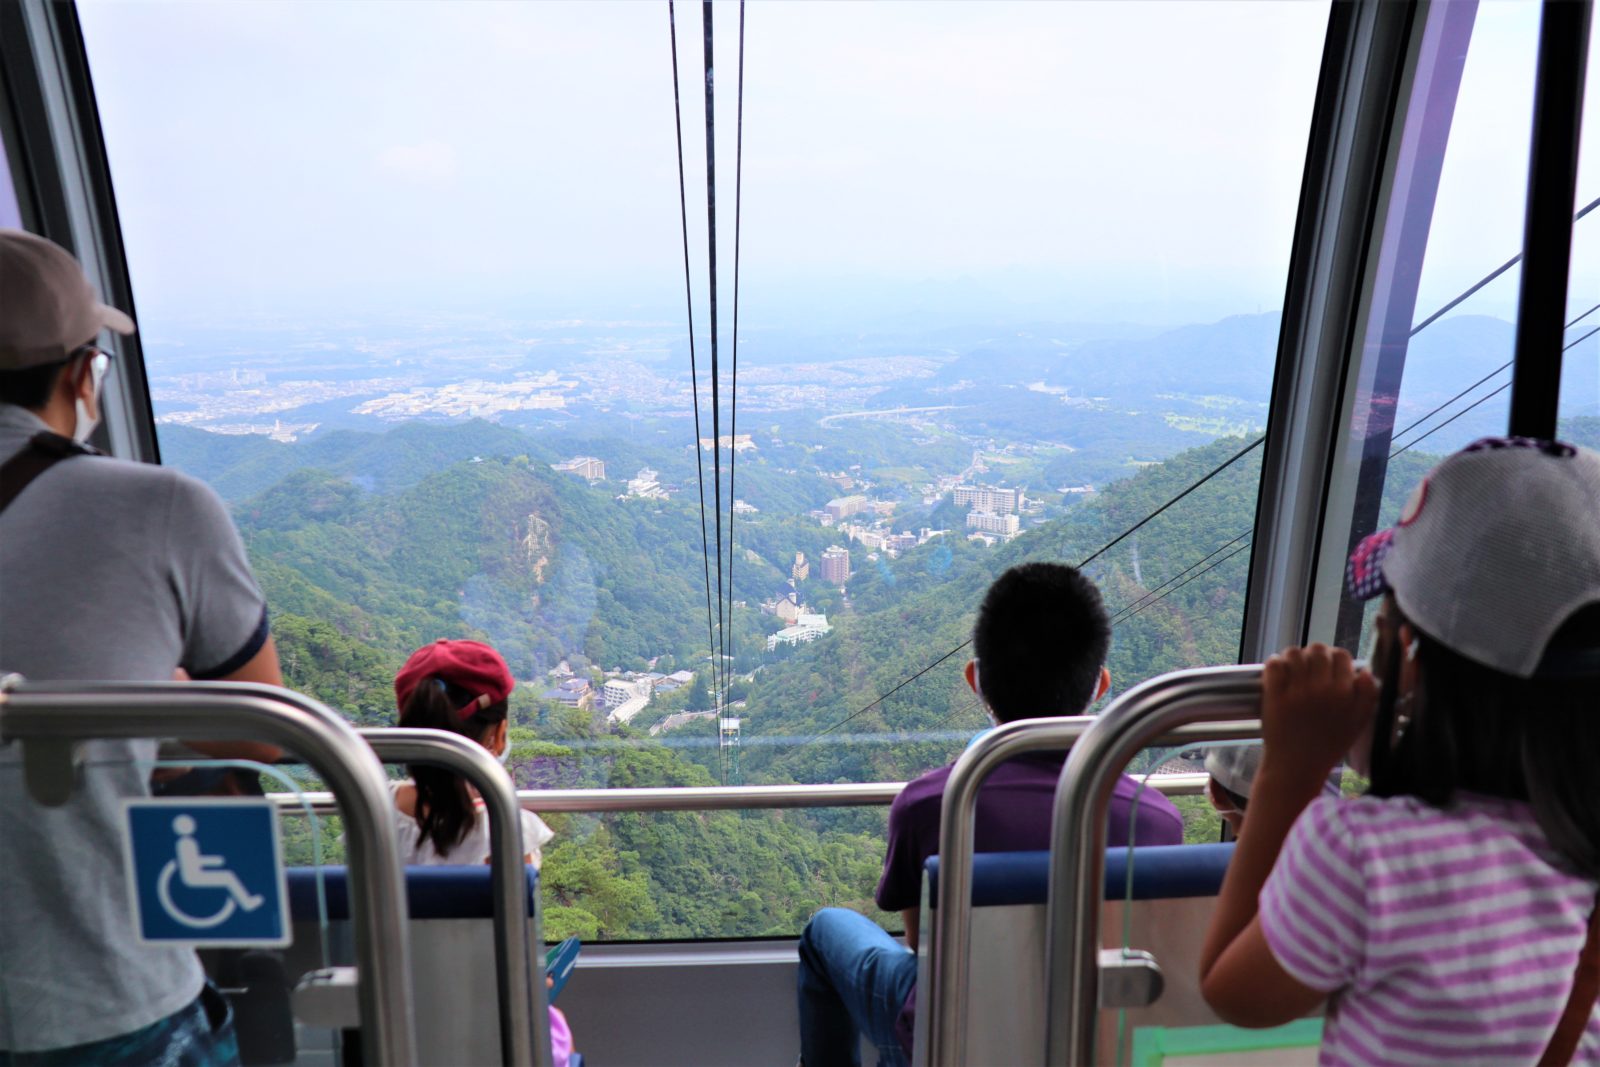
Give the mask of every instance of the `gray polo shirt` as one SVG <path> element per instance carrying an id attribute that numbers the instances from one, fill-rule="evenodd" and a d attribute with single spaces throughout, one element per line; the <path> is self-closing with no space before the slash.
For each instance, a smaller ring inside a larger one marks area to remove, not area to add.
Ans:
<path id="1" fill-rule="evenodd" d="M 35 480 L 0 516 L 0 673 L 16 672 L 35 680 L 169 681 L 180 665 L 196 678 L 219 677 L 239 669 L 259 651 L 267 636 L 264 602 L 226 508 L 208 487 L 171 469 L 95 456 L 64 459 Z M 0 1050 L 33 1051 L 82 1044 L 130 1033 L 178 1010 L 197 997 L 204 977 L 193 952 L 139 946 L 134 938 L 118 828 L 122 798 L 146 795 L 156 740 L 90 742 L 73 798 L 61 808 L 41 808 L 26 794 L 17 746 L 0 746 Z M 45 424 L 25 409 L 0 403 L 0 464 L 18 452 Z"/>

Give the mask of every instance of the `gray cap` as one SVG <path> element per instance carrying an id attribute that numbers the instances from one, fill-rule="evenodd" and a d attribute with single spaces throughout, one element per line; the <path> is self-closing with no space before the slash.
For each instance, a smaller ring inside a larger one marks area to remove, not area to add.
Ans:
<path id="1" fill-rule="evenodd" d="M 1232 745 L 1212 747 L 1207 750 L 1204 762 L 1205 769 L 1212 779 L 1233 794 L 1249 799 L 1253 780 L 1259 769 L 1263 747 L 1258 744 L 1248 745 Z"/>
<path id="2" fill-rule="evenodd" d="M 1575 611 L 1600 601 L 1600 454 L 1566 444 L 1522 438 L 1485 438 L 1435 465 L 1413 492 L 1396 527 L 1366 537 L 1350 556 L 1346 577 L 1351 594 L 1363 600 L 1391 590 L 1402 613 L 1422 631 L 1464 657 L 1520 679 L 1553 671 L 1540 662 L 1553 635 Z"/>
<path id="3" fill-rule="evenodd" d="M 127 314 L 102 303 L 76 260 L 65 249 L 45 239 L 21 230 L 0 229 L 0 371 L 20 370 L 65 361 L 75 350 L 95 340 L 104 328 L 126 335 L 134 332 L 135 324 Z"/>

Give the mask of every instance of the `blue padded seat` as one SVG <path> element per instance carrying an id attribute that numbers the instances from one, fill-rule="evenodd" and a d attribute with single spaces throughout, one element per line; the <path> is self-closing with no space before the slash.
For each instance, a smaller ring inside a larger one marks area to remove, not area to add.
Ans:
<path id="1" fill-rule="evenodd" d="M 490 919 L 493 915 L 493 898 L 490 866 L 484 864 L 468 866 L 422 866 L 405 868 L 405 876 L 409 918 L 414 919 Z M 329 921 L 349 919 L 348 872 L 345 866 L 328 866 L 319 868 L 290 868 L 286 873 L 291 914 L 295 922 L 316 922 L 319 918 L 317 886 L 319 872 L 325 881 Z M 528 914 L 532 916 L 537 886 L 537 871 L 528 866 L 526 902 Z"/>
<path id="2" fill-rule="evenodd" d="M 1142 900 L 1213 896 L 1218 893 L 1235 845 L 1231 844 L 1152 846 L 1133 848 L 1132 899 Z M 980 853 L 974 856 L 972 906 L 977 907 L 1047 903 L 1050 852 L 1044 851 L 1002 853 Z M 1122 899 L 1126 896 L 1129 848 L 1112 848 L 1107 851 L 1104 888 L 1106 899 Z M 939 856 L 927 860 L 931 906 L 937 906 Z"/>

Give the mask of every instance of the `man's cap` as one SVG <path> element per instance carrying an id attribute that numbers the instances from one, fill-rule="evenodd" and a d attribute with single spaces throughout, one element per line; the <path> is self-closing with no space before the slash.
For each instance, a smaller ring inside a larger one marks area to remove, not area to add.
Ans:
<path id="1" fill-rule="evenodd" d="M 487 644 L 471 640 L 451 640 L 441 639 L 419 649 L 412 654 L 395 678 L 395 690 L 398 706 L 403 709 L 418 686 L 427 680 L 437 679 L 469 694 L 473 698 L 457 712 L 464 719 L 483 709 L 506 700 L 515 686 L 513 676 L 501 655 Z"/>
<path id="2" fill-rule="evenodd" d="M 102 303 L 74 256 L 53 242 L 18 229 L 0 229 L 0 371 L 21 370 L 65 361 L 74 351 L 95 340 L 105 328 L 121 334 L 133 334 L 136 325 L 128 315 Z"/>
<path id="3" fill-rule="evenodd" d="M 1576 611 L 1600 601 L 1600 454 L 1560 442 L 1513 437 L 1480 439 L 1436 465 L 1413 491 L 1396 526 L 1365 538 L 1349 557 L 1346 586 L 1357 600 L 1392 592 L 1403 615 L 1429 636 L 1470 660 L 1518 678 L 1600 673 L 1600 660 L 1591 655 L 1544 660 L 1551 638 Z"/>
<path id="4" fill-rule="evenodd" d="M 1225 789 L 1239 797 L 1249 798 L 1254 777 L 1258 774 L 1263 748 L 1258 744 L 1245 745 L 1226 745 L 1207 748 L 1204 762 L 1205 770 L 1210 777 Z"/>

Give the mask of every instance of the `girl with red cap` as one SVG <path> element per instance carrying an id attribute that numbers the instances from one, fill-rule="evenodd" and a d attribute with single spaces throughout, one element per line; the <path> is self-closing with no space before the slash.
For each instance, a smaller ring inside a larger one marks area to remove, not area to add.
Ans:
<path id="1" fill-rule="evenodd" d="M 400 727 L 440 729 L 467 736 L 503 760 L 508 751 L 508 697 L 516 684 L 503 658 L 490 646 L 473 640 L 439 640 L 414 652 L 394 679 Z M 476 864 L 489 860 L 490 840 L 482 801 L 465 781 L 447 770 L 420 764 L 406 766 L 413 782 L 394 785 L 397 823 L 403 862 L 413 865 Z M 554 834 L 537 814 L 523 810 L 522 835 L 527 852 L 523 861 L 539 867 L 542 847 Z"/>
<path id="2" fill-rule="evenodd" d="M 440 729 L 467 736 L 503 760 L 508 752 L 508 697 L 516 684 L 503 658 L 491 647 L 478 641 L 441 639 L 414 652 L 394 679 L 400 727 Z M 489 862 L 490 838 L 482 801 L 465 781 L 447 770 L 424 765 L 407 765 L 413 783 L 395 783 L 396 822 L 403 862 L 409 865 L 479 864 Z M 522 810 L 522 832 L 526 863 L 540 866 L 542 845 L 553 838 L 553 831 L 533 812 Z M 564 1015 L 552 1005 L 548 1014 L 555 1067 L 564 1067 L 570 1060 L 574 1042 Z"/>

